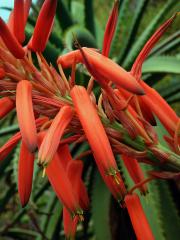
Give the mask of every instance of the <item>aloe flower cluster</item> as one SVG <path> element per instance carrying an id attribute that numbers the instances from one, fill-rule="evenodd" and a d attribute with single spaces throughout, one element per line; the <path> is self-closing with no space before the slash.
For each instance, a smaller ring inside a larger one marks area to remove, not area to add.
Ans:
<path id="1" fill-rule="evenodd" d="M 15 109 L 20 130 L 0 148 L 0 161 L 4 159 L 20 141 L 21 143 L 18 170 L 18 191 L 22 208 L 28 203 L 30 197 L 32 185 L 34 164 L 38 164 L 42 169 L 43 175 L 47 177 L 58 198 L 63 205 L 63 213 L 64 231 L 68 240 L 74 238 L 78 222 L 84 219 L 83 213 L 88 210 L 90 204 L 86 188 L 82 179 L 83 165 L 81 158 L 91 154 L 102 177 L 109 190 L 122 208 L 127 208 L 137 239 L 154 239 L 154 238 L 137 193 L 148 194 L 148 182 L 157 178 L 167 179 L 171 178 L 176 179 L 180 177 L 180 120 L 174 111 L 160 95 L 142 80 L 142 64 L 156 43 L 173 22 L 178 14 L 174 15 L 158 28 L 142 49 L 129 72 L 117 64 L 108 57 L 117 22 L 119 1 L 115 2 L 106 26 L 102 50 L 85 47 L 81 47 L 75 36 L 75 44 L 78 49 L 58 57 L 56 66 L 49 65 L 42 54 L 52 30 L 56 11 L 57 0 L 45 0 L 39 13 L 33 34 L 27 45 L 23 45 L 25 38 L 25 27 L 31 5 L 31 0 L 14 0 L 14 6 L 7 24 L 0 17 L 0 117 L 2 118 Z M 120 155 L 134 183 L 134 186 L 129 192 L 119 171 L 115 156 Z M 76 85 L 76 64 L 82 64 L 90 76 L 89 82 L 84 84 L 88 87 Z M 73 143 L 81 143 L 87 141 L 90 148 L 76 159 L 72 158 L 69 146 Z M 168 150 L 162 146 L 155 131 L 156 119 L 157 117 L 170 135 L 163 136 L 169 146 Z M 150 171 L 148 177 L 144 175 L 139 162 L 160 166 L 161 171 Z M 100 95 L 96 96 L 93 91 L 95 81 L 101 91 Z M 35 52 L 38 65 L 33 62 L 32 52 Z M 63 71 L 68 68 L 72 71 L 68 77 Z M 38 151 L 38 160 L 34 157 Z"/>

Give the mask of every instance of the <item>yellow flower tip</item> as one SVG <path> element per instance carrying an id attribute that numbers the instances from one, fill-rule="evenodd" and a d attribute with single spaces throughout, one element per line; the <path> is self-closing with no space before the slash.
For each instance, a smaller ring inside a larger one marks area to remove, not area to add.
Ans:
<path id="1" fill-rule="evenodd" d="M 80 214 L 81 215 L 78 215 L 80 223 L 81 222 L 85 221 L 84 220 L 84 216 Z"/>
<path id="2" fill-rule="evenodd" d="M 42 176 L 42 178 L 44 178 L 46 174 L 46 167 L 43 167 Z"/>

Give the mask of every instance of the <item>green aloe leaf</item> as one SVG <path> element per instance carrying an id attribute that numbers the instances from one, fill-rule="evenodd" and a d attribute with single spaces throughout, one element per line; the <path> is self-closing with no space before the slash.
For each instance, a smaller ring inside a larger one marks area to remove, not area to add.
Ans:
<path id="1" fill-rule="evenodd" d="M 74 20 L 76 22 L 82 26 L 84 26 L 85 17 L 84 13 L 85 13 L 84 5 L 83 4 L 76 1 L 72 1 L 71 6 L 71 13 L 72 17 Z"/>
<path id="2" fill-rule="evenodd" d="M 163 181 L 159 181 L 158 186 L 160 202 L 159 210 L 161 211 L 163 221 L 162 222 L 163 227 L 165 236 L 167 240 L 172 240 L 170 239 L 177 240 L 178 240 L 180 235 L 180 217 L 177 209 L 175 204 L 167 182 Z"/>
<path id="3" fill-rule="evenodd" d="M 180 74 L 180 58 L 179 58 L 175 56 L 155 56 L 146 60 L 144 64 L 143 63 L 142 73 L 150 73 L 162 72 L 171 73 Z"/>
<path id="4" fill-rule="evenodd" d="M 73 20 L 70 14 L 70 13 L 66 7 L 66 5 L 65 5 L 63 0 L 58 0 L 57 5 L 57 11 L 56 16 L 60 26 L 63 29 L 61 30 L 66 30 L 68 28 L 72 25 L 73 25 Z"/>
<path id="5" fill-rule="evenodd" d="M 107 240 L 111 239 L 111 235 L 109 225 L 109 213 L 110 201 L 111 195 L 109 191 L 102 180 L 98 172 L 96 170 L 94 177 L 94 183 L 92 193 L 92 214 L 93 226 L 95 234 L 97 240 Z"/>
<path id="6" fill-rule="evenodd" d="M 116 62 L 120 63 L 124 57 L 125 54 L 127 54 L 127 50 L 130 46 L 133 37 L 133 42 L 137 32 L 139 24 L 140 21 L 144 12 L 146 6 L 148 2 L 148 0 L 140 0 L 138 1 L 126 0 L 122 2 L 119 13 L 117 28 L 115 34 L 111 49 L 111 54 L 116 56 L 117 58 Z M 134 10 L 132 15 L 132 13 L 130 7 L 133 7 Z M 117 51 L 118 53 L 120 49 L 120 53 L 117 57 Z"/>
<path id="7" fill-rule="evenodd" d="M 164 81 L 159 84 L 154 86 L 155 88 L 160 94 L 163 98 L 167 99 L 172 97 L 172 98 L 177 94 L 180 92 L 180 86 L 179 75 L 173 75 L 173 78 L 168 81 Z"/>
<path id="8" fill-rule="evenodd" d="M 178 92 L 178 93 L 168 98 L 167 99 L 168 103 L 171 103 L 180 102 L 180 92 Z"/>
<path id="9" fill-rule="evenodd" d="M 8 203 L 12 198 L 16 191 L 16 185 L 14 184 L 12 184 L 9 188 L 8 187 L 6 191 L 5 189 L 3 196 L 1 197 L 0 206 L 0 212 L 4 211 L 6 206 Z"/>
<path id="10" fill-rule="evenodd" d="M 177 3 L 177 1 L 175 0 L 169 0 L 163 7 L 160 11 L 153 19 L 137 40 L 132 47 L 130 52 L 128 54 L 123 63 L 123 67 L 129 70 L 136 57 L 143 47 L 147 41 L 156 30 L 161 23 L 165 16 L 167 19 L 167 14 Z"/>
<path id="11" fill-rule="evenodd" d="M 17 125 L 11 125 L 13 126 L 4 127 L 1 129 L 0 130 L 0 137 L 10 134 L 16 133 L 19 129 L 19 126 Z"/>
<path id="12" fill-rule="evenodd" d="M 141 202 L 147 218 L 153 233 L 155 237 L 155 239 L 161 240 L 165 240 L 164 231 L 164 229 L 162 225 L 163 221 L 160 210 L 160 198 L 158 190 L 158 186 L 159 182 L 157 181 L 153 181 L 149 183 L 148 184 L 148 189 L 149 193 L 145 196 L 140 196 Z M 152 170 L 152 167 L 144 164 L 143 163 L 142 168 L 144 171 L 148 171 Z"/>
<path id="13" fill-rule="evenodd" d="M 35 232 L 35 231 L 22 228 L 18 228 L 18 227 L 16 228 L 12 228 L 8 229 L 8 231 L 6 235 L 10 237 L 14 237 L 12 238 L 17 239 L 18 237 L 18 240 L 20 235 L 22 237 L 19 239 L 30 239 L 28 238 L 34 239 L 39 236 L 39 233 Z"/>
<path id="14" fill-rule="evenodd" d="M 16 184 L 16 188 L 17 190 L 18 182 L 18 167 L 19 157 L 20 147 L 21 143 L 19 143 L 16 147 L 15 151 L 14 152 L 12 161 L 13 167 L 12 181 Z"/>
<path id="15" fill-rule="evenodd" d="M 53 239 L 53 235 L 57 226 L 58 222 L 59 221 L 62 209 L 62 205 L 59 202 L 54 192 L 50 191 L 49 193 L 48 191 L 48 200 L 46 204 L 42 209 L 41 211 L 46 213 L 44 215 L 43 213 L 40 219 L 40 227 L 45 236 L 49 239 Z M 36 240 L 43 240 L 43 236 L 39 236 Z"/>
<path id="16" fill-rule="evenodd" d="M 85 26 L 93 35 L 94 37 L 95 35 L 95 24 L 94 15 L 93 4 L 93 0 L 84 0 L 85 12 Z"/>

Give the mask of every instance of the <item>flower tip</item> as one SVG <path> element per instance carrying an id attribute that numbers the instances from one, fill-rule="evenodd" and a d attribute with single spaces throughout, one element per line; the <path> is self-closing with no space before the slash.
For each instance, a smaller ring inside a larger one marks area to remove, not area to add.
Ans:
<path id="1" fill-rule="evenodd" d="M 23 59 L 25 55 L 24 49 L 22 47 L 16 39 L 15 37 L 10 31 L 7 25 L 0 16 L 0 36 L 3 40 L 5 44 L 8 49 L 15 57 L 19 59 Z"/>
<path id="2" fill-rule="evenodd" d="M 142 87 L 138 87 L 137 90 L 137 95 L 145 95 L 145 92 L 143 88 Z"/>

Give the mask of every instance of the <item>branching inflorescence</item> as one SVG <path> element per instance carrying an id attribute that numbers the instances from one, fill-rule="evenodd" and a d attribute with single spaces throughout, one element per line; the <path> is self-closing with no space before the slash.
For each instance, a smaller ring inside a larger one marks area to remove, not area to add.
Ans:
<path id="1" fill-rule="evenodd" d="M 38 165 L 43 168 L 57 196 L 63 204 L 63 216 L 65 233 L 68 238 L 74 237 L 78 221 L 83 221 L 83 212 L 88 209 L 89 201 L 86 189 L 82 180 L 83 162 L 72 158 L 68 145 L 72 143 L 89 142 L 90 150 L 86 153 L 93 155 L 98 169 L 104 181 L 114 197 L 122 207 L 127 207 L 136 234 L 138 239 L 154 239 L 139 199 L 138 195 L 132 192 L 137 189 L 146 196 L 148 188 L 147 182 L 155 178 L 179 178 L 180 164 L 179 149 L 180 139 L 179 134 L 180 120 L 174 111 L 159 94 L 141 79 L 142 64 L 156 43 L 178 15 L 176 13 L 162 25 L 152 36 L 141 51 L 135 61 L 130 72 L 128 72 L 108 58 L 109 52 L 117 21 L 119 1 L 116 1 L 107 23 L 104 38 L 102 53 L 98 50 L 80 46 L 77 42 L 78 49 L 61 56 L 57 60 L 58 72 L 56 67 L 48 64 L 42 54 L 44 50 L 53 26 L 56 9 L 57 1 L 45 0 L 38 17 L 34 32 L 28 44 L 22 47 L 25 37 L 24 30 L 32 0 L 14 0 L 14 8 L 6 25 L 0 17 L 0 108 L 0 118 L 5 117 L 11 110 L 16 109 L 20 132 L 16 133 L 5 145 L 0 148 L 0 160 L 4 159 L 21 140 L 18 174 L 18 191 L 23 208 L 28 202 L 31 191 L 35 153 L 38 148 Z M 135 185 L 133 189 L 128 192 L 119 171 L 115 158 L 119 153 Z M 76 85 L 75 72 L 78 63 L 84 64 L 90 75 L 90 79 L 87 87 Z M 156 123 L 155 116 L 159 119 L 169 134 L 165 139 L 169 145 L 169 149 L 164 148 L 159 141 L 154 127 Z M 161 172 L 149 172 L 149 179 L 145 178 L 139 162 L 160 166 Z M 102 93 L 97 97 L 93 92 L 94 80 L 98 83 Z M 64 68 L 72 68 L 71 75 L 68 80 L 64 72 Z M 38 67 L 33 63 L 32 52 L 36 53 Z"/>

